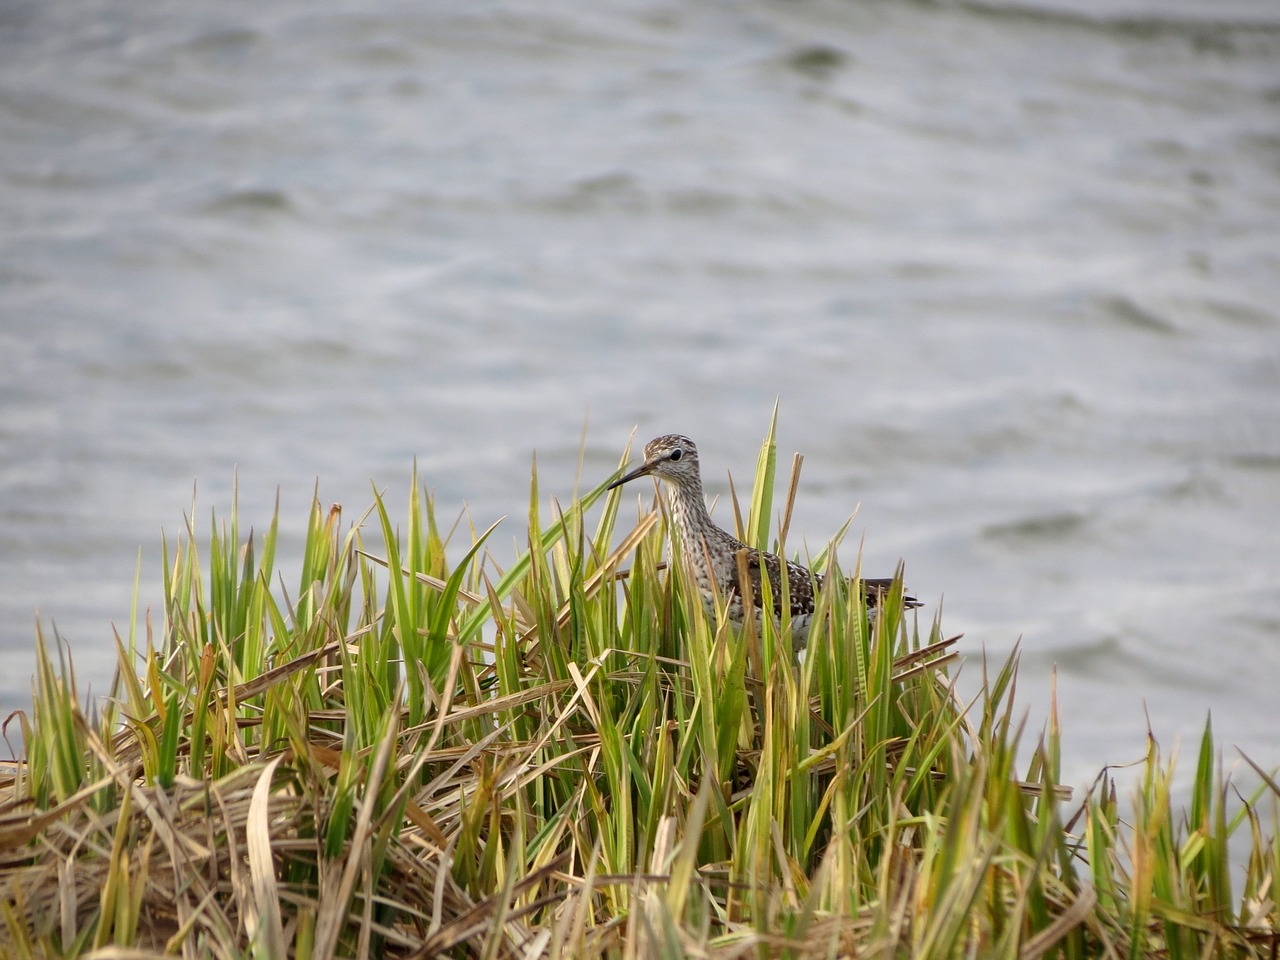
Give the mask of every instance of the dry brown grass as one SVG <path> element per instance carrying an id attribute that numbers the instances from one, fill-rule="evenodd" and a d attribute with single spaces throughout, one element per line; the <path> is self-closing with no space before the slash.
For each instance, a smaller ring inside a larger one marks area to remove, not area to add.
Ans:
<path id="1" fill-rule="evenodd" d="M 613 549 L 617 499 L 588 537 L 581 512 L 601 495 L 600 487 L 545 528 L 532 509 L 528 552 L 508 570 L 496 571 L 474 542 L 461 564 L 449 565 L 428 504 L 413 496 L 405 534 L 395 533 L 380 499 L 375 507 L 386 566 L 362 552 L 362 529 L 342 531 L 339 512 L 315 508 L 294 597 L 274 585 L 274 523 L 258 547 L 232 524 L 215 531 L 202 558 L 192 529 L 166 561 L 166 606 L 158 636 L 120 638 L 121 674 L 111 697 L 86 716 L 62 648 L 39 641 L 34 710 L 19 718 L 27 758 L 0 772 L 0 957 L 32 957 L 620 957 L 1275 957 L 1278 789 L 1268 775 L 1242 805 L 1219 773 L 1207 731 L 1190 810 L 1170 806 L 1171 769 L 1154 748 L 1127 823 L 1105 778 L 1066 823 L 1056 774 L 1058 730 L 1047 729 L 1025 770 L 1015 770 L 1021 730 L 1015 719 L 1012 663 L 991 675 L 977 704 L 958 703 L 946 673 L 954 649 L 935 624 L 923 638 L 892 603 L 874 626 L 836 577 L 823 597 L 808 657 L 796 667 L 785 638 L 710 621 L 661 565 L 662 527 L 649 513 Z M 1240 829 L 1249 837 L 1248 863 L 1231 867 L 1226 841 Z"/>

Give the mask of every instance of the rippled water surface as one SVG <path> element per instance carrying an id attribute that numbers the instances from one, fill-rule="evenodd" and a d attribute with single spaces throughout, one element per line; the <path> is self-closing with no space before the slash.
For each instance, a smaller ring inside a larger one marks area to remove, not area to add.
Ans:
<path id="1" fill-rule="evenodd" d="M 28 702 L 35 616 L 68 638 L 81 682 L 103 692 L 114 662 L 111 623 L 125 630 L 139 548 L 144 606 L 159 599 L 161 529 L 174 539 L 197 491 L 196 520 L 227 511 L 237 470 L 243 522 L 264 525 L 279 491 L 288 572 L 313 487 L 356 517 L 377 485 L 402 504 L 415 457 L 445 516 L 468 506 L 478 525 L 525 512 L 530 457 L 536 449 L 544 493 L 571 498 L 585 420 L 587 480 L 612 471 L 629 436 L 680 430 L 698 439 L 713 495 L 749 478 L 774 399 L 780 397 L 780 453 L 806 455 L 792 546 L 820 547 L 860 503 L 845 558 L 865 535 L 864 570 L 885 574 L 903 557 L 911 586 L 964 642 L 972 684 L 984 649 L 1003 657 L 1022 639 L 1021 699 L 1042 724 L 1055 663 L 1070 780 L 1142 754 L 1147 721 L 1164 744 L 1196 738 L 1209 711 L 1223 744 L 1280 764 L 1280 307 L 1280 7 L 1270 0 L 991 2 L 828 0 L 554 3 L 17 3 L 0 11 L 0 713 Z"/>

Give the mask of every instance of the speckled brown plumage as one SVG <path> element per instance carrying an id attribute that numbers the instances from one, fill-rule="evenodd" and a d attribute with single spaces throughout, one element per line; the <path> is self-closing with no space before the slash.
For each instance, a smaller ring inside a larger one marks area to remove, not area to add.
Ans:
<path id="1" fill-rule="evenodd" d="M 687 437 L 675 434 L 658 437 L 646 444 L 643 464 L 610 484 L 610 489 L 642 476 L 653 475 L 665 482 L 673 525 L 678 531 L 683 552 L 709 610 L 713 610 L 717 593 L 728 605 L 729 618 L 742 622 L 744 593 L 738 557 L 745 551 L 745 564 L 755 616 L 759 618 L 763 601 L 762 578 L 768 576 L 775 622 L 781 618 L 783 590 L 782 565 L 786 563 L 786 593 L 790 599 L 793 644 L 797 649 L 805 645 L 822 576 L 771 553 L 752 548 L 713 523 L 705 504 L 696 445 Z M 869 612 L 875 611 L 880 598 L 893 582 L 888 579 L 861 580 Z M 914 597 L 904 596 L 904 605 L 910 609 L 921 605 Z"/>

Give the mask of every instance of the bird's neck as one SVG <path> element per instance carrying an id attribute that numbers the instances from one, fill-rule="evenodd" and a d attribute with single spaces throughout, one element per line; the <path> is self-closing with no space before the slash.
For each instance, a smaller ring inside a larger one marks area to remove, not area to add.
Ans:
<path id="1" fill-rule="evenodd" d="M 701 541 L 706 537 L 714 536 L 715 526 L 708 512 L 700 484 L 692 483 L 666 483 L 668 500 L 673 524 L 680 532 L 686 552 L 700 554 L 704 548 Z"/>

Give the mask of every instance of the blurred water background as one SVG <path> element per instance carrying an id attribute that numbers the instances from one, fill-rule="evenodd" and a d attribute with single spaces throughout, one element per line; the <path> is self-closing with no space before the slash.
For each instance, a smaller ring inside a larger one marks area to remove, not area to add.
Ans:
<path id="1" fill-rule="evenodd" d="M 9 0 L 0 17 L 0 715 L 29 704 L 35 617 L 67 638 L 82 685 L 104 693 L 115 661 L 111 624 L 126 630 L 139 549 L 143 606 L 159 602 L 162 530 L 175 539 L 197 484 L 196 523 L 228 513 L 237 471 L 242 523 L 264 527 L 279 493 L 287 581 L 313 489 L 355 519 L 380 487 L 402 511 L 414 458 L 447 520 L 466 507 L 479 527 L 508 514 L 499 553 L 521 538 L 534 450 L 545 495 L 571 499 L 586 423 L 585 483 L 614 470 L 629 436 L 681 431 L 698 440 L 712 494 L 748 483 L 775 398 L 780 398 L 780 462 L 807 457 L 790 547 L 819 549 L 861 502 L 843 558 L 865 537 L 864 571 L 887 575 L 904 558 L 910 585 L 963 641 L 971 690 L 985 650 L 1001 659 L 1021 640 L 1020 700 L 1043 725 L 1056 666 L 1069 783 L 1143 754 L 1148 723 L 1167 752 L 1180 737 L 1190 754 L 1210 711 L 1229 766 L 1243 750 L 1268 767 L 1280 763 L 1280 8 L 1274 0 L 813 0 L 359 3 Z"/>

